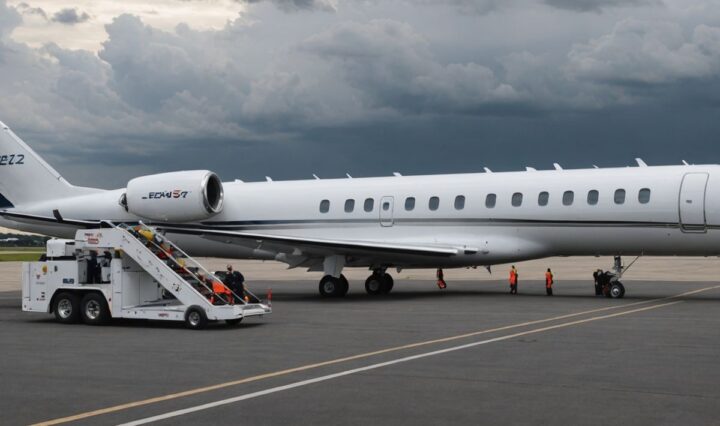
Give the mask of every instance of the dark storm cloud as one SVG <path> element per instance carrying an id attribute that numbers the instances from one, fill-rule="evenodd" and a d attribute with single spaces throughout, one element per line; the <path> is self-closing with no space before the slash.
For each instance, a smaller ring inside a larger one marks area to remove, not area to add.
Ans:
<path id="1" fill-rule="evenodd" d="M 613 1 L 591 3 L 608 12 L 570 14 L 535 2 L 451 1 L 341 2 L 335 13 L 289 14 L 275 7 L 253 7 L 248 19 L 238 18 L 218 30 L 198 30 L 184 23 L 169 31 L 158 30 L 137 16 L 120 15 L 106 26 L 107 38 L 99 52 L 64 49 L 60 42 L 35 48 L 13 40 L 10 31 L 21 23 L 21 14 L 0 0 L 0 117 L 74 183 L 107 187 L 124 185 L 132 176 L 172 170 L 206 168 L 219 172 L 223 178 L 262 179 L 266 174 L 278 179 L 309 177 L 313 172 L 323 177 L 357 176 L 477 171 L 485 165 L 497 170 L 520 169 L 527 165 L 546 168 L 557 160 L 567 167 L 625 165 L 638 155 L 650 163 L 720 162 L 720 119 L 720 18 L 702 8 L 694 18 L 687 13 L 679 20 L 659 7 L 644 17 L 614 16 Z M 309 10 L 329 2 L 291 2 L 290 10 Z M 632 10 L 640 14 L 654 6 Z"/>
<path id="2" fill-rule="evenodd" d="M 51 19 L 52 21 L 68 25 L 73 25 L 85 22 L 89 20 L 90 16 L 85 12 L 81 12 L 74 8 L 66 8 L 57 12 L 53 15 Z"/>
<path id="3" fill-rule="evenodd" d="M 281 10 L 287 12 L 308 11 L 312 10 L 329 11 L 331 12 L 336 10 L 335 2 L 331 0 L 236 0 L 242 3 L 252 4 L 265 2 L 272 3 Z"/>
<path id="4" fill-rule="evenodd" d="M 544 0 L 545 3 L 553 7 L 581 12 L 599 12 L 607 8 L 618 7 L 657 5 L 663 3 L 659 0 Z"/>

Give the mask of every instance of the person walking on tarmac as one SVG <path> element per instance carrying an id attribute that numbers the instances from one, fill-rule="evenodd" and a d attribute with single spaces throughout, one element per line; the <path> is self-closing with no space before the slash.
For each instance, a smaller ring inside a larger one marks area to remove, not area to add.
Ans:
<path id="1" fill-rule="evenodd" d="M 548 268 L 545 274 L 546 292 L 547 296 L 551 296 L 553 295 L 552 286 L 554 282 L 554 276 L 550 268 Z"/>
<path id="2" fill-rule="evenodd" d="M 447 285 L 444 279 L 444 274 L 442 268 L 438 268 L 436 272 L 437 281 L 437 285 L 439 289 L 443 289 L 447 288 Z"/>
<path id="3" fill-rule="evenodd" d="M 515 266 L 516 265 L 512 265 L 510 272 L 509 280 L 510 286 L 510 294 L 517 294 L 518 276 L 518 272 Z"/>

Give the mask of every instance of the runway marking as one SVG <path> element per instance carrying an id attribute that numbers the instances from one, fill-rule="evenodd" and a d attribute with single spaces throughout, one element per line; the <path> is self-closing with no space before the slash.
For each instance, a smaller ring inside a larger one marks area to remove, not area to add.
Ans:
<path id="1" fill-rule="evenodd" d="M 119 426 L 137 426 L 210 409 L 262 396 L 334 379 L 376 369 L 420 359 L 448 353 L 529 335 L 615 317 L 656 309 L 681 303 L 684 301 L 675 301 L 622 312 L 573 321 L 498 337 L 443 349 L 405 357 L 323 376 L 296 382 L 287 385 L 279 386 L 243 395 L 170 412 L 122 424 Z"/>
<path id="2" fill-rule="evenodd" d="M 672 296 L 601 308 L 562 315 L 544 319 L 524 322 L 442 338 L 408 344 L 316 363 L 262 374 L 241 379 L 175 393 L 127 403 L 37 423 L 31 426 L 51 426 L 117 412 L 139 407 L 209 392 L 221 389 L 319 368 L 367 358 L 379 355 L 410 349 L 464 339 L 471 337 L 550 322 L 589 314 L 641 305 L 659 301 L 674 299 L 720 288 L 720 285 L 686 292 Z"/>

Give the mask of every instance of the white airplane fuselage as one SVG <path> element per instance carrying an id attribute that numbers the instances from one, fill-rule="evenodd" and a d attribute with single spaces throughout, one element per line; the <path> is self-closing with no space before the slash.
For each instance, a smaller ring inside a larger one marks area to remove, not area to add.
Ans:
<path id="1" fill-rule="evenodd" d="M 209 219 L 192 223 L 192 227 L 232 231 L 246 231 L 306 238 L 450 246 L 468 249 L 457 256 L 437 258 L 411 255 L 382 255 L 386 260 L 372 258 L 370 264 L 354 263 L 351 258 L 345 266 L 371 266 L 378 263 L 402 267 L 453 267 L 487 265 L 551 256 L 640 255 L 720 256 L 720 166 L 663 166 L 604 169 L 565 170 L 318 180 L 224 183 L 225 203 L 222 212 Z M 124 190 L 94 192 L 76 197 L 39 202 L 22 210 L 28 213 L 49 217 L 56 208 L 67 218 L 131 222 L 145 219 L 126 212 L 117 202 Z M 167 225 L 168 233 L 191 254 L 235 258 L 277 259 L 278 252 L 254 244 L 246 245 L 230 244 L 184 234 L 172 235 L 173 224 L 155 222 L 161 226 Z M 4 224 L 18 229 L 65 237 L 72 236 L 77 228 L 38 224 Z M 615 197 L 617 190 L 625 190 L 625 201 L 616 204 Z M 639 199 L 641 190 L 649 190 L 649 200 L 643 204 Z M 496 194 L 495 207 L 486 206 L 488 194 Z M 597 191 L 597 204 L 588 203 L 589 191 Z M 539 205 L 540 192 L 548 193 L 547 205 Z M 457 196 L 465 197 L 463 209 L 455 208 Z M 429 204 L 432 197 L 438 197 L 438 208 L 432 211 Z M 326 214 L 319 210 L 322 200 L 330 201 Z M 513 194 L 522 194 L 522 203 L 513 206 Z M 414 209 L 406 209 L 406 199 L 415 198 Z M 355 200 L 352 211 L 345 211 L 346 200 Z M 366 211 L 364 202 L 373 199 L 373 208 Z M 572 191 L 573 199 L 569 202 L 567 191 Z"/>

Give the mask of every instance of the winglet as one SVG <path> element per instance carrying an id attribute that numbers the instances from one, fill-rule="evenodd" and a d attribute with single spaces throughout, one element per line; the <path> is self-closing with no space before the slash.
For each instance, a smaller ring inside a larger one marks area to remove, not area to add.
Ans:
<path id="1" fill-rule="evenodd" d="M 635 158 L 635 160 L 637 163 L 639 167 L 648 167 L 648 165 L 640 158 Z"/>
<path id="2" fill-rule="evenodd" d="M 553 163 L 553 165 L 556 171 L 557 170 L 563 170 L 563 169 L 560 165 L 559 163 Z"/>
<path id="3" fill-rule="evenodd" d="M 486 173 L 492 173 L 492 170 L 487 167 L 485 167 L 483 168 Z"/>

